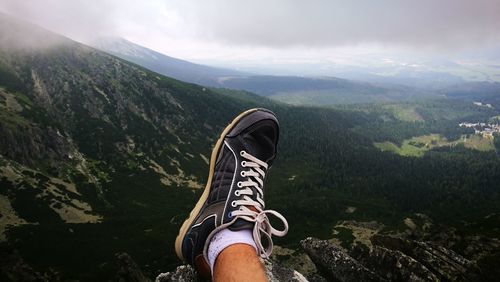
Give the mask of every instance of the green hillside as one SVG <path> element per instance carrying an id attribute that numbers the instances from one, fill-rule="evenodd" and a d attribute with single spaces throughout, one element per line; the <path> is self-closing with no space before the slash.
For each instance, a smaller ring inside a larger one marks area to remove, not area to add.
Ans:
<path id="1" fill-rule="evenodd" d="M 30 34 L 56 39 L 42 48 L 0 43 L 0 251 L 18 251 L 24 260 L 40 272 L 58 272 L 62 279 L 99 280 L 111 279 L 116 272 L 115 253 L 128 252 L 148 277 L 170 270 L 180 263 L 175 257 L 173 243 L 179 227 L 199 195 L 207 175 L 207 162 L 212 144 L 223 127 L 239 112 L 252 107 L 267 107 L 277 113 L 281 127 L 278 158 L 268 180 L 267 207 L 280 211 L 290 222 L 289 236 L 276 241 L 279 245 L 295 249 L 299 240 L 309 236 L 332 238 L 332 228 L 341 220 L 380 221 L 392 230 L 398 229 L 402 219 L 413 213 L 425 213 L 438 223 L 455 226 L 461 230 L 498 238 L 500 233 L 490 226 L 499 220 L 500 161 L 496 151 L 480 151 L 459 146 L 432 148 L 419 157 L 403 156 L 379 150 L 373 143 L 389 141 L 399 145 L 406 139 L 427 134 L 442 134 L 447 137 L 469 133 L 458 127 L 458 122 L 469 119 L 486 119 L 499 114 L 493 110 L 475 107 L 456 101 L 439 100 L 418 104 L 394 104 L 378 106 L 356 105 L 335 108 L 295 107 L 282 104 L 249 93 L 210 89 L 168 78 L 107 54 L 2 16 L 2 22 L 16 27 L 17 35 Z M 471 228 L 463 226 L 464 222 L 479 222 Z M 0 27 L 2 34 L 13 32 Z M 409 115 L 401 114 L 408 111 L 419 115 Z"/>

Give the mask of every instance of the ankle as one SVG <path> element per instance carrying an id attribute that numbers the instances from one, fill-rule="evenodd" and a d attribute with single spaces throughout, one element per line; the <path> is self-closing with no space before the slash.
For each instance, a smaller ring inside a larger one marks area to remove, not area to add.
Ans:
<path id="1" fill-rule="evenodd" d="M 213 274 L 214 267 L 217 259 L 221 253 L 227 251 L 232 252 L 235 250 L 241 251 L 243 245 L 243 249 L 248 249 L 252 251 L 256 256 L 257 252 L 257 247 L 254 241 L 253 236 L 251 230 L 247 229 L 236 231 L 232 231 L 226 228 L 221 230 L 214 235 L 210 241 L 208 249 L 208 261 L 210 268 Z M 238 248 L 231 248 L 234 246 L 238 246 Z"/>

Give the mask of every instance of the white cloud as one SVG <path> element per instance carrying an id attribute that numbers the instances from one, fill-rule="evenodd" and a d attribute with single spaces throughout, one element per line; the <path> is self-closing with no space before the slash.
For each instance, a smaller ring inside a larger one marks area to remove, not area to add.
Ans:
<path id="1" fill-rule="evenodd" d="M 383 0 L 309 0 L 208 0 L 150 0 L 146 1 L 118 0 L 89 1 L 85 0 L 0 0 L 0 10 L 28 20 L 77 40 L 85 42 L 94 37 L 111 35 L 124 37 L 132 41 L 171 55 L 194 60 L 249 60 L 274 58 L 307 60 L 331 57 L 336 50 L 364 46 L 375 46 L 379 49 L 398 47 L 420 50 L 436 50 L 441 53 L 470 48 L 477 48 L 500 42 L 500 0 L 421 0 L 417 1 Z"/>

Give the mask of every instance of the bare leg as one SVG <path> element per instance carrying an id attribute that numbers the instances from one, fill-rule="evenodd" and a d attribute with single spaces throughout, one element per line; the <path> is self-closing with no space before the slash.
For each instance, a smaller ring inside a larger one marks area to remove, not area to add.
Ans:
<path id="1" fill-rule="evenodd" d="M 254 282 L 267 281 L 263 266 L 258 257 L 254 248 L 251 246 L 244 244 L 234 244 L 223 250 L 217 257 L 214 267 L 214 273 L 213 275 L 214 281 L 220 282 L 237 281 L 250 281 Z"/>

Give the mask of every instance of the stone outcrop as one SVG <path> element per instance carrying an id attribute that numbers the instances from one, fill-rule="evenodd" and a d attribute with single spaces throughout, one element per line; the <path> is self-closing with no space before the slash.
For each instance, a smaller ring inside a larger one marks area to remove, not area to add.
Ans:
<path id="1" fill-rule="evenodd" d="M 115 255 L 118 261 L 118 270 L 116 274 L 115 281 L 124 282 L 151 282 L 151 280 L 145 277 L 142 272 L 139 266 L 135 262 L 129 254 L 125 253 L 119 253 Z"/>
<path id="2" fill-rule="evenodd" d="M 375 246 L 371 249 L 365 248 L 361 246 L 355 246 L 350 253 L 352 257 L 356 259 L 365 266 L 382 277 L 390 281 L 439 281 L 439 279 L 425 266 L 411 257 L 408 256 L 399 251 L 390 250 L 386 248 L 378 246 Z"/>
<path id="3" fill-rule="evenodd" d="M 266 271 L 266 274 L 270 282 L 289 281 L 303 282 L 308 281 L 302 274 L 297 271 L 276 262 L 269 260 L 263 260 Z"/>
<path id="4" fill-rule="evenodd" d="M 356 245 L 349 250 L 345 250 L 330 241 L 313 238 L 308 238 L 300 242 L 302 248 L 316 266 L 318 272 L 308 275 L 309 281 L 450 281 L 480 281 L 478 268 L 474 262 L 467 259 L 449 249 L 423 241 L 418 241 L 387 235 L 376 235 L 371 238 L 372 244 L 371 248 L 363 245 Z M 61 281 L 61 276 L 53 270 L 44 273 L 40 273 L 24 262 L 17 251 L 3 247 L 0 251 L 0 280 L 4 279 L 16 281 Z M 116 273 L 112 281 L 148 282 L 153 281 L 142 273 L 141 269 L 127 253 L 117 253 L 116 258 Z M 271 282 L 284 281 L 295 281 L 299 282 L 308 281 L 306 277 L 297 271 L 283 263 L 271 259 L 263 261 L 267 277 Z M 182 281 L 186 282 L 197 281 L 203 281 L 192 267 L 187 265 L 181 265 L 171 272 L 163 273 L 156 277 L 156 282 Z"/>
<path id="5" fill-rule="evenodd" d="M 476 265 L 476 264 L 466 259 L 460 255 L 449 249 L 426 242 L 409 240 L 397 237 L 381 235 L 374 235 L 371 240 L 374 245 L 382 246 L 388 249 L 399 251 L 404 254 L 413 258 L 422 264 L 431 271 L 441 280 L 464 281 L 476 280 L 479 270 Z"/>
<path id="6" fill-rule="evenodd" d="M 300 242 L 302 247 L 316 265 L 320 271 L 322 271 L 327 277 L 336 281 L 383 281 L 383 279 L 350 256 L 342 249 L 325 240 L 321 240 L 310 237 Z"/>
<path id="7" fill-rule="evenodd" d="M 33 267 L 26 263 L 17 250 L 12 249 L 4 245 L 0 247 L 0 281 L 61 281 L 60 274 L 52 269 L 48 269 L 47 271 L 43 272 L 36 271 Z"/>
<path id="8" fill-rule="evenodd" d="M 371 248 L 364 245 L 355 245 L 350 250 L 346 250 L 329 241 L 310 237 L 300 242 L 302 248 L 316 266 L 318 273 L 308 276 L 310 281 L 438 281 L 477 281 L 479 271 L 474 262 L 468 260 L 451 250 L 422 241 L 417 241 L 391 236 L 377 234 L 371 237 L 372 244 Z M 269 281 L 308 281 L 302 274 L 291 268 L 273 260 L 263 260 Z M 201 281 L 196 272 L 191 266 L 183 265 L 170 272 L 161 274 L 156 278 L 156 282 L 179 281 Z M 147 281 L 136 279 L 130 281 Z"/>
<path id="9" fill-rule="evenodd" d="M 267 277 L 270 282 L 289 281 L 304 282 L 308 281 L 303 275 L 296 271 L 288 267 L 282 265 L 276 262 L 269 260 L 263 260 Z M 191 266 L 187 265 L 181 265 L 171 272 L 163 273 L 157 276 L 156 282 L 166 282 L 181 281 L 179 282 L 203 281 L 197 274 L 195 270 Z"/>
<path id="10" fill-rule="evenodd" d="M 189 282 L 194 281 L 192 282 L 202 281 L 199 277 L 195 270 L 191 266 L 187 265 L 182 265 L 178 267 L 173 271 L 159 274 L 156 279 L 155 282 L 169 282 L 174 281 L 185 282 Z"/>

